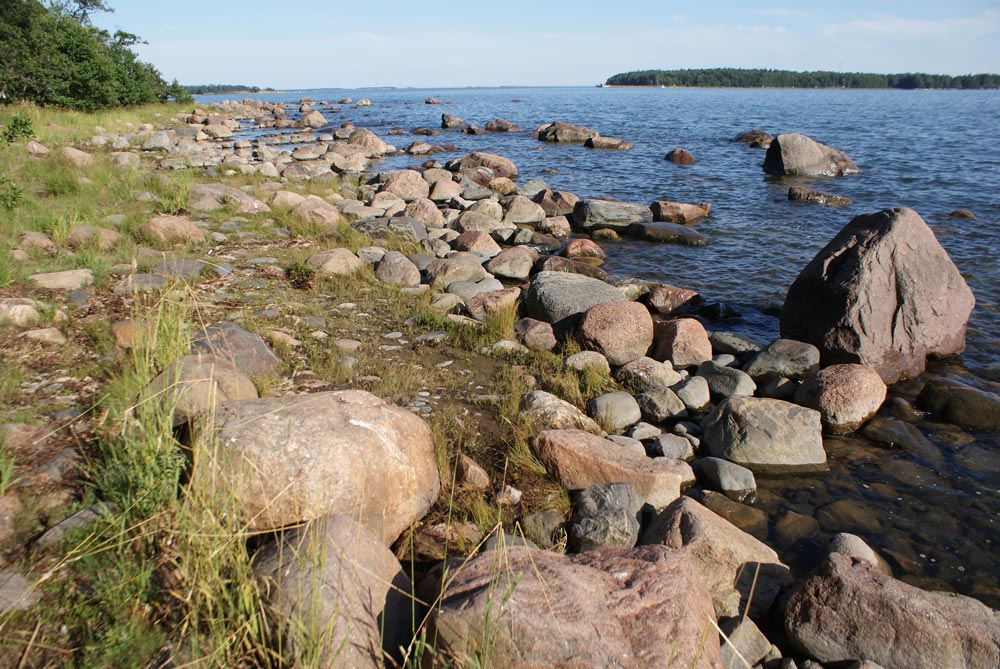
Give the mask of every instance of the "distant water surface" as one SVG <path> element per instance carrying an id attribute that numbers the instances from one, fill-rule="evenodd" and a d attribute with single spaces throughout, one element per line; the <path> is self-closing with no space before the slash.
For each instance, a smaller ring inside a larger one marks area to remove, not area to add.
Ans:
<path id="1" fill-rule="evenodd" d="M 477 150 L 499 153 L 515 161 L 524 180 L 535 177 L 584 197 L 610 197 L 647 204 L 658 199 L 712 203 L 712 216 L 696 227 L 713 238 L 710 246 L 693 248 L 624 241 L 606 244 L 606 270 L 698 289 L 706 299 L 731 304 L 741 316 L 723 326 L 765 343 L 777 337 L 776 311 L 796 274 L 853 216 L 902 205 L 915 209 L 932 228 L 974 291 L 977 301 L 969 326 L 967 351 L 955 362 L 935 369 L 993 390 L 1000 379 L 1000 145 L 995 138 L 1000 111 L 999 91 L 812 90 L 794 89 L 506 88 L 480 89 L 311 90 L 259 95 L 261 99 L 294 103 L 304 96 L 336 103 L 341 97 L 370 98 L 374 106 L 323 112 L 336 125 L 346 121 L 369 128 L 400 149 L 417 139 L 408 132 L 422 126 L 439 129 L 441 113 L 453 114 L 482 127 L 489 120 L 502 117 L 523 126 L 523 133 L 470 136 L 447 130 L 426 142 L 456 145 L 457 151 L 434 156 L 443 160 Z M 823 476 L 788 478 L 763 482 L 760 505 L 773 521 L 788 509 L 819 519 L 824 538 L 841 529 L 861 534 L 889 558 L 897 575 L 930 588 L 959 590 L 1000 607 L 1000 438 L 995 434 L 969 434 L 925 420 L 917 424 L 940 452 L 930 457 L 882 447 L 857 439 L 828 441 L 832 472 Z M 739 132 L 759 126 L 774 134 L 797 131 L 849 153 L 863 173 L 836 179 L 796 180 L 766 178 L 760 167 L 765 152 L 729 141 Z M 633 143 L 631 152 L 588 150 L 578 145 L 548 145 L 528 136 L 536 126 L 556 119 L 576 123 Z M 853 206 L 835 209 L 787 201 L 788 186 L 801 185 L 854 199 Z M 823 550 L 819 541 L 797 545 L 783 555 L 810 565 Z M 662 159 L 672 148 L 686 148 L 699 162 L 678 167 Z M 394 157 L 380 163 L 385 170 L 419 165 L 425 157 Z M 976 220 L 951 218 L 946 214 L 962 207 L 975 213 Z M 438 106 L 423 103 L 430 96 L 451 103 Z M 394 127 L 407 131 L 405 136 L 387 137 Z M 233 96 L 199 96 L 205 103 Z"/>

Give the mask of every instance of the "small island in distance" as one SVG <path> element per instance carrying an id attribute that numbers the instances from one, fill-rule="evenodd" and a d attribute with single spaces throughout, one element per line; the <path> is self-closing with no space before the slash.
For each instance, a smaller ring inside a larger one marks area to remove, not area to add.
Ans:
<path id="1" fill-rule="evenodd" d="M 879 89 L 891 88 L 902 89 L 993 89 L 1000 88 L 1000 74 L 972 74 L 956 76 L 919 73 L 887 74 L 848 72 L 816 71 L 800 72 L 796 71 L 761 69 L 717 68 L 711 69 L 649 70 L 614 74 L 602 86 L 718 87 L 751 88 L 834 88 Z"/>
<path id="2" fill-rule="evenodd" d="M 186 92 L 192 95 L 218 94 L 235 93 L 249 93 L 274 92 L 275 88 L 261 88 L 256 86 L 252 86 L 236 84 L 201 84 L 197 85 L 184 85 L 183 88 Z"/>

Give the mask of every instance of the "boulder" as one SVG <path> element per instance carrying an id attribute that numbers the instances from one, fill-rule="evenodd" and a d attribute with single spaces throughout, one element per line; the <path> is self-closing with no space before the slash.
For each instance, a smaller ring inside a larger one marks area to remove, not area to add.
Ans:
<path id="1" fill-rule="evenodd" d="M 428 228 L 440 228 L 444 227 L 445 221 L 443 214 L 430 198 L 419 198 L 408 203 L 404 210 L 403 215 L 417 220 L 424 224 Z"/>
<path id="2" fill-rule="evenodd" d="M 689 246 L 704 246 L 710 244 L 710 238 L 704 234 L 684 225 L 666 222 L 645 222 L 632 224 L 627 230 L 628 234 L 648 242 L 673 244 Z"/>
<path id="3" fill-rule="evenodd" d="M 271 212 L 270 207 L 262 202 L 239 189 L 219 184 L 194 184 L 188 193 L 187 208 L 192 211 L 212 211 L 230 207 L 237 213 L 245 213 L 250 214 Z"/>
<path id="4" fill-rule="evenodd" d="M 145 392 L 145 396 L 163 404 L 173 411 L 173 423 L 177 426 L 212 414 L 219 402 L 258 399 L 258 394 L 252 381 L 229 360 L 209 354 L 187 355 L 169 366 L 149 383 Z"/>
<path id="5" fill-rule="evenodd" d="M 604 355 L 598 352 L 592 351 L 580 351 L 565 358 L 564 365 L 568 368 L 581 372 L 585 372 L 589 370 L 593 370 L 598 372 L 602 375 L 610 375 L 610 365 Z"/>
<path id="6" fill-rule="evenodd" d="M 709 215 L 711 211 L 711 205 L 707 203 L 691 204 L 672 201 L 656 201 L 650 206 L 653 216 L 653 220 L 659 222 L 666 222 L 687 225 L 691 224 Z"/>
<path id="7" fill-rule="evenodd" d="M 470 315 L 478 321 L 485 322 L 491 317 L 503 313 L 512 313 L 516 314 L 522 289 L 515 287 L 480 292 L 466 301 L 466 308 Z"/>
<path id="8" fill-rule="evenodd" d="M 928 383 L 918 397 L 919 404 L 940 418 L 965 428 L 975 430 L 1000 431 L 1000 395 L 982 390 L 956 382 L 935 382 Z"/>
<path id="9" fill-rule="evenodd" d="M 336 248 L 330 250 L 317 253 L 311 256 L 306 262 L 306 266 L 321 274 L 333 276 L 347 276 L 364 268 L 366 264 L 347 248 Z"/>
<path id="10" fill-rule="evenodd" d="M 284 531 L 277 540 L 256 553 L 253 572 L 264 584 L 268 599 L 279 614 L 278 625 L 284 630 L 282 650 L 289 665 L 294 666 L 316 662 L 324 666 L 342 666 L 363 669 L 377 669 L 384 666 L 383 655 L 391 658 L 396 667 L 412 637 L 415 607 L 410 582 L 395 556 L 370 529 L 348 516 L 337 515 L 320 518 L 303 526 Z"/>
<path id="11" fill-rule="evenodd" d="M 651 390 L 669 388 L 682 380 L 681 375 L 675 371 L 669 362 L 660 362 L 648 357 L 643 357 L 620 366 L 615 375 L 615 379 L 626 389 L 638 394 Z"/>
<path id="12" fill-rule="evenodd" d="M 705 327 L 698 321 L 691 318 L 678 318 L 656 323 L 654 328 L 653 359 L 670 361 L 675 369 L 699 365 L 712 359 L 712 348 Z"/>
<path id="13" fill-rule="evenodd" d="M 694 470 L 698 476 L 709 488 L 721 492 L 734 501 L 741 503 L 752 504 L 756 498 L 757 488 L 754 475 L 749 469 L 723 459 L 712 457 L 696 459 L 693 465 Z"/>
<path id="14" fill-rule="evenodd" d="M 580 321 L 577 331 L 577 338 L 584 349 L 599 351 L 606 357 L 611 365 L 617 367 L 644 357 L 653 341 L 653 321 L 646 307 L 638 302 L 621 301 L 597 304 L 585 311 Z"/>
<path id="15" fill-rule="evenodd" d="M 854 162 L 843 152 L 820 143 L 802 134 L 792 133 L 779 135 L 772 140 L 767 150 L 763 165 L 764 171 L 770 174 L 780 175 L 813 177 L 824 176 L 839 176 L 860 172 Z"/>
<path id="16" fill-rule="evenodd" d="M 606 258 L 606 254 L 602 248 L 590 239 L 584 238 L 575 238 L 567 241 L 558 251 L 558 255 L 572 259 L 580 259 L 598 264 Z"/>
<path id="17" fill-rule="evenodd" d="M 749 611 L 750 616 L 758 620 L 768 612 L 783 586 L 792 580 L 789 568 L 781 562 L 774 550 L 689 497 L 681 497 L 657 514 L 640 538 L 640 545 L 659 544 L 684 551 L 691 559 L 695 570 L 703 580 L 717 606 L 728 600 L 735 590 L 739 601 L 738 611 L 729 612 L 735 616 Z"/>
<path id="18" fill-rule="evenodd" d="M 441 127 L 443 129 L 452 129 L 459 128 L 465 125 L 465 121 L 458 117 L 450 114 L 442 114 Z"/>
<path id="19" fill-rule="evenodd" d="M 766 147 L 772 142 L 773 138 L 767 131 L 758 128 L 742 132 L 735 137 L 732 141 L 739 143 L 758 144 Z"/>
<path id="20" fill-rule="evenodd" d="M 929 228 L 915 211 L 903 208 L 855 217 L 806 267 L 791 286 L 781 311 L 780 328 L 783 337 L 811 343 L 820 348 L 823 364 L 858 363 L 875 368 L 887 384 L 923 372 L 927 356 L 955 355 L 964 349 L 966 325 L 975 300 L 967 284 Z"/>
<path id="21" fill-rule="evenodd" d="M 573 405 L 548 392 L 537 390 L 525 394 L 520 400 L 519 407 L 519 412 L 535 430 L 581 430 L 589 433 L 598 434 L 604 433 L 599 425 Z"/>
<path id="22" fill-rule="evenodd" d="M 838 553 L 854 559 L 867 561 L 873 565 L 882 573 L 891 577 L 893 572 L 887 562 L 862 539 L 856 535 L 841 532 L 832 537 L 828 546 L 828 553 Z"/>
<path id="23" fill-rule="evenodd" d="M 220 324 L 207 327 L 195 334 L 191 343 L 192 352 L 215 355 L 233 363 L 238 369 L 249 376 L 275 374 L 281 366 L 281 360 L 260 336 L 250 332 L 231 322 L 225 322 Z"/>
<path id="24" fill-rule="evenodd" d="M 91 167 L 94 163 L 94 159 L 93 155 L 69 146 L 64 146 L 59 153 L 61 160 L 71 167 L 79 169 Z"/>
<path id="25" fill-rule="evenodd" d="M 533 201 L 540 205 L 548 217 L 563 216 L 568 216 L 572 214 L 575 206 L 579 199 L 576 195 L 565 191 L 554 191 L 545 189 L 534 196 Z"/>
<path id="26" fill-rule="evenodd" d="M 586 139 L 583 145 L 587 148 L 598 149 L 621 150 L 630 150 L 633 148 L 631 144 L 623 139 L 600 136 L 594 136 Z"/>
<path id="27" fill-rule="evenodd" d="M 205 241 L 205 233 L 188 219 L 179 216 L 161 215 L 153 218 L 144 223 L 140 227 L 141 232 L 148 238 L 158 242 L 170 244 L 200 243 Z"/>
<path id="28" fill-rule="evenodd" d="M 407 169 L 392 172 L 379 191 L 386 192 L 397 196 L 407 203 L 424 198 L 427 198 L 430 192 L 430 187 L 419 171 Z"/>
<path id="29" fill-rule="evenodd" d="M 390 546 L 401 532 L 424 515 L 437 498 L 440 487 L 433 435 L 427 424 L 407 410 L 388 404 L 365 391 L 345 390 L 220 404 L 215 420 L 216 449 L 207 454 L 200 471 L 195 469 L 192 485 L 197 486 L 200 475 L 226 491 L 237 504 L 238 520 L 251 530 L 275 529 L 333 514 L 346 515 L 358 520 Z"/>
<path id="30" fill-rule="evenodd" d="M 674 391 L 677 396 L 683 403 L 688 410 L 695 412 L 701 412 L 705 410 L 709 407 L 711 398 L 711 392 L 710 387 L 706 378 L 696 375 L 685 380 L 676 387 Z"/>
<path id="31" fill-rule="evenodd" d="M 630 394 L 622 390 L 601 395 L 588 401 L 587 406 L 588 412 L 604 429 L 613 434 L 622 434 L 627 428 L 641 420 L 642 416 L 638 401 Z"/>
<path id="32" fill-rule="evenodd" d="M 331 124 L 318 110 L 311 110 L 304 114 L 300 120 L 297 126 L 306 128 L 319 129 L 326 127 Z"/>
<path id="33" fill-rule="evenodd" d="M 545 220 L 546 214 L 542 207 L 526 197 L 522 195 L 515 194 L 504 198 L 501 203 L 504 211 L 503 222 L 515 225 L 532 225 Z"/>
<path id="34" fill-rule="evenodd" d="M 453 257 L 451 258 L 435 259 L 429 263 L 425 269 L 427 281 L 431 286 L 437 289 L 445 289 L 453 283 L 467 281 L 478 281 L 490 275 L 477 260 L 467 257 Z"/>
<path id="35" fill-rule="evenodd" d="M 684 312 L 693 307 L 701 301 L 700 294 L 695 291 L 668 285 L 658 285 L 642 298 L 652 311 L 662 316 L 669 316 Z"/>
<path id="36" fill-rule="evenodd" d="M 375 277 L 384 283 L 405 287 L 414 287 L 420 285 L 420 272 L 414 263 L 401 253 L 393 251 L 387 251 L 375 267 Z"/>
<path id="37" fill-rule="evenodd" d="M 871 563 L 832 552 L 816 574 L 806 579 L 789 601 L 785 615 L 785 630 L 795 647 L 824 663 L 861 659 L 876 662 L 886 669 L 992 668 L 1000 666 L 1000 615 L 976 600 L 956 594 L 924 591 L 883 574 Z"/>
<path id="38" fill-rule="evenodd" d="M 0 298 L 0 324 L 8 323 L 18 327 L 30 327 L 38 323 L 41 319 L 41 314 L 39 310 L 43 308 L 42 304 L 28 298 Z"/>
<path id="39" fill-rule="evenodd" d="M 699 366 L 696 374 L 706 380 L 712 395 L 718 398 L 725 398 L 737 396 L 752 396 L 756 390 L 756 385 L 751 377 L 743 371 L 726 366 L 720 365 L 710 360 Z"/>
<path id="40" fill-rule="evenodd" d="M 485 130 L 488 132 L 521 132 L 523 128 L 505 119 L 497 119 L 489 121 L 485 124 Z"/>
<path id="41" fill-rule="evenodd" d="M 341 215 L 337 207 L 317 196 L 309 195 L 291 209 L 292 215 L 309 223 L 326 227 L 336 226 L 341 220 Z"/>
<path id="42" fill-rule="evenodd" d="M 500 177 L 515 178 L 518 174 L 518 170 L 514 163 L 508 159 L 498 155 L 482 152 L 474 152 L 463 158 L 459 163 L 461 172 L 470 171 L 480 167 L 484 167 L 490 170 L 494 176 Z"/>
<path id="43" fill-rule="evenodd" d="M 819 370 L 820 352 L 817 347 L 804 342 L 787 339 L 777 339 L 765 350 L 753 357 L 742 370 L 752 377 L 757 384 L 761 385 L 779 378 L 802 380 Z"/>
<path id="44" fill-rule="evenodd" d="M 463 233 L 452 242 L 452 246 L 455 250 L 471 252 L 481 255 L 485 258 L 491 258 L 498 255 L 501 251 L 501 247 L 493 239 L 487 232 L 476 230 L 472 230 Z"/>
<path id="45" fill-rule="evenodd" d="M 378 158 L 383 156 L 391 150 L 391 147 L 373 132 L 365 128 L 358 128 L 351 131 L 346 144 L 353 147 L 357 147 L 364 151 L 367 157 L 372 158 Z"/>
<path id="46" fill-rule="evenodd" d="M 845 197 L 819 192 L 801 187 L 791 187 L 788 192 L 788 200 L 805 202 L 824 206 L 837 207 L 847 206 L 853 204 L 852 200 Z"/>
<path id="47" fill-rule="evenodd" d="M 433 608 L 432 621 L 450 665 L 469 666 L 480 657 L 489 656 L 490 666 L 511 669 L 538 669 L 542 667 L 604 667 L 627 666 L 633 669 L 649 669 L 667 666 L 689 669 L 716 669 L 719 665 L 719 644 L 709 597 L 688 560 L 678 552 L 659 545 L 634 549 L 609 549 L 568 556 L 525 546 L 487 552 L 466 563 L 438 583 L 446 587 L 421 594 L 423 599 L 441 603 Z"/>
<path id="48" fill-rule="evenodd" d="M 575 274 L 545 271 L 536 274 L 525 296 L 525 309 L 528 316 L 551 323 L 557 330 L 568 328 L 575 324 L 576 317 L 595 305 L 604 303 L 625 301 L 625 297 L 621 290 L 602 281 Z"/>
<path id="49" fill-rule="evenodd" d="M 569 537 L 574 549 L 578 552 L 608 548 L 633 548 L 637 542 L 640 528 L 641 512 L 644 502 L 630 485 L 623 483 L 608 483 L 591 486 L 580 491 L 573 497 L 573 518 L 569 530 Z"/>
<path id="50" fill-rule="evenodd" d="M 592 199 L 582 199 L 577 202 L 573 211 L 573 222 L 576 227 L 587 232 L 602 229 L 610 229 L 623 232 L 629 229 L 633 224 L 652 221 L 652 214 L 646 206 L 638 204 Z"/>
<path id="51" fill-rule="evenodd" d="M 538 257 L 534 251 L 524 246 L 516 246 L 504 249 L 497 254 L 485 265 L 485 269 L 491 274 L 497 277 L 516 280 L 525 280 L 530 277 L 532 268 Z"/>
<path id="52" fill-rule="evenodd" d="M 670 151 L 666 154 L 664 159 L 669 162 L 676 164 L 692 164 L 698 161 L 688 150 L 678 148 Z"/>
<path id="53" fill-rule="evenodd" d="M 610 278 L 608 274 L 596 266 L 587 262 L 574 260 L 557 256 L 550 255 L 543 257 L 536 262 L 534 269 L 537 273 L 546 272 L 561 272 L 581 275 L 605 282 Z"/>
<path id="54" fill-rule="evenodd" d="M 843 364 L 829 366 L 803 381 L 795 394 L 796 403 L 819 411 L 823 425 L 828 431 L 839 434 L 855 431 L 878 411 L 885 399 L 887 388 L 876 371 L 862 365 Z"/>
<path id="55" fill-rule="evenodd" d="M 88 269 L 64 270 L 63 271 L 34 274 L 28 277 L 30 282 L 36 287 L 52 290 L 78 290 L 94 283 L 94 275 L 92 270 Z"/>
<path id="56" fill-rule="evenodd" d="M 686 416 L 686 406 L 670 388 L 654 388 L 645 391 L 636 396 L 636 400 L 640 408 L 641 414 L 644 419 L 654 423 L 663 423 L 671 419 Z"/>
<path id="57" fill-rule="evenodd" d="M 540 141 L 552 143 L 582 143 L 591 138 L 600 135 L 595 131 L 584 127 L 571 124 L 560 121 L 556 121 L 539 129 L 537 137 Z"/>
<path id="58" fill-rule="evenodd" d="M 515 323 L 514 330 L 518 340 L 529 349 L 535 351 L 552 351 L 558 343 L 556 339 L 551 324 L 529 318 L 522 318 Z"/>
<path id="59" fill-rule="evenodd" d="M 531 448 L 539 459 L 569 490 L 582 489 L 596 484 L 622 482 L 629 483 L 646 502 L 657 509 L 663 508 L 679 497 L 682 491 L 694 483 L 694 475 L 689 465 L 681 460 L 662 458 L 652 459 L 623 448 L 615 443 L 591 433 L 572 429 L 544 430 L 532 440 Z"/>
<path id="60" fill-rule="evenodd" d="M 820 471 L 826 469 L 826 454 L 823 446 L 820 416 L 818 411 L 775 399 L 747 397 L 731 397 L 718 405 L 706 418 L 702 426 L 704 432 L 703 441 L 710 455 L 740 464 L 757 473 L 779 473 L 797 471 Z"/>

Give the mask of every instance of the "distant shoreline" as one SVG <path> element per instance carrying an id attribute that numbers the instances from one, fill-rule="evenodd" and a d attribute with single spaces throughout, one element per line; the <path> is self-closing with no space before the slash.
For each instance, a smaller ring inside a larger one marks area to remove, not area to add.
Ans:
<path id="1" fill-rule="evenodd" d="M 1000 88 L 1000 75 L 987 73 L 954 76 L 920 73 L 881 74 L 875 73 L 819 71 L 804 71 L 724 68 L 711 69 L 659 70 L 647 70 L 615 74 L 598 86 L 605 87 L 633 86 L 637 87 L 756 88 L 858 89 L 953 89 L 960 90 Z"/>

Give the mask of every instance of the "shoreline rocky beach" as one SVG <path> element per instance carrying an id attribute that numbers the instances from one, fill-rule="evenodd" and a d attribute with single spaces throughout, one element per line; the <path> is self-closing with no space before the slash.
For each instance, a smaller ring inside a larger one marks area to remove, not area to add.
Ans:
<path id="1" fill-rule="evenodd" d="M 929 418 L 960 434 L 1000 431 L 1000 396 L 977 387 L 922 376 L 928 360 L 961 353 L 975 297 L 930 228 L 912 208 L 889 209 L 854 218 L 804 267 L 781 308 L 781 338 L 760 343 L 726 330 L 722 306 L 687 288 L 607 274 L 600 241 L 626 236 L 655 244 L 705 245 L 712 241 L 696 227 L 712 211 L 709 203 L 633 203 L 582 197 L 521 176 L 512 160 L 480 151 L 439 162 L 435 127 L 400 150 L 367 128 L 332 124 L 325 114 L 370 100 L 304 101 L 296 108 L 253 100 L 222 104 L 125 132 L 99 133 L 80 146 L 15 145 L 35 162 L 56 161 L 85 180 L 95 161 L 134 184 L 177 173 L 193 175 L 174 198 L 139 189 L 128 196 L 157 203 L 147 213 L 75 222 L 59 235 L 24 230 L 11 254 L 27 276 L 0 291 L 0 316 L 10 360 L 87 347 L 92 331 L 110 343 L 103 357 L 121 360 L 144 339 L 163 299 L 189 304 L 190 347 L 151 378 L 139 402 L 168 406 L 179 452 L 196 453 L 178 486 L 207 494 L 227 490 L 227 513 L 252 535 L 252 563 L 289 658 L 304 656 L 297 630 L 321 641 L 309 650 L 318 665 L 361 667 L 412 664 L 419 646 L 426 666 L 565 667 L 1000 667 L 1000 613 L 972 597 L 917 588 L 904 577 L 905 550 L 882 556 L 848 528 L 864 526 L 864 509 L 835 501 L 824 512 L 843 527 L 806 569 L 782 558 L 789 546 L 818 541 L 821 520 L 790 511 L 771 517 L 756 507 L 759 478 L 828 471 L 828 440 L 856 433 L 909 450 L 933 450 L 917 425 Z M 67 527 L 88 527 L 109 509 L 97 498 L 66 519 L 57 509 L 82 500 L 80 467 L 102 422 L 89 405 L 106 392 L 101 379 L 65 379 L 54 369 L 35 388 L 73 388 L 73 403 L 41 421 L 4 421 L 4 447 L 21 456 L 34 451 L 37 470 L 23 471 L 8 500 L 7 557 L 56 562 Z M 757 144 L 766 174 L 835 177 L 859 171 L 847 154 L 802 135 L 754 132 L 738 139 Z M 538 126 L 537 141 L 577 143 L 584 150 L 630 150 L 629 142 L 558 121 Z M 12 565 L 5 572 L 4 607 L 30 611 L 42 597 L 33 572 Z M 63 258 L 67 248 L 80 256 L 126 249 L 132 262 L 34 272 L 41 259 Z M 12 522 L 42 485 L 48 501 L 29 532 Z M 494 119 L 481 130 L 444 113 L 442 132 L 513 132 L 510 122 Z M 399 152 L 428 159 L 419 169 L 379 171 L 379 159 Z M 830 195 L 794 187 L 788 197 L 838 207 Z M 675 149 L 665 159 L 683 163 L 697 158 Z M 467 502 L 467 518 L 451 512 Z"/>

